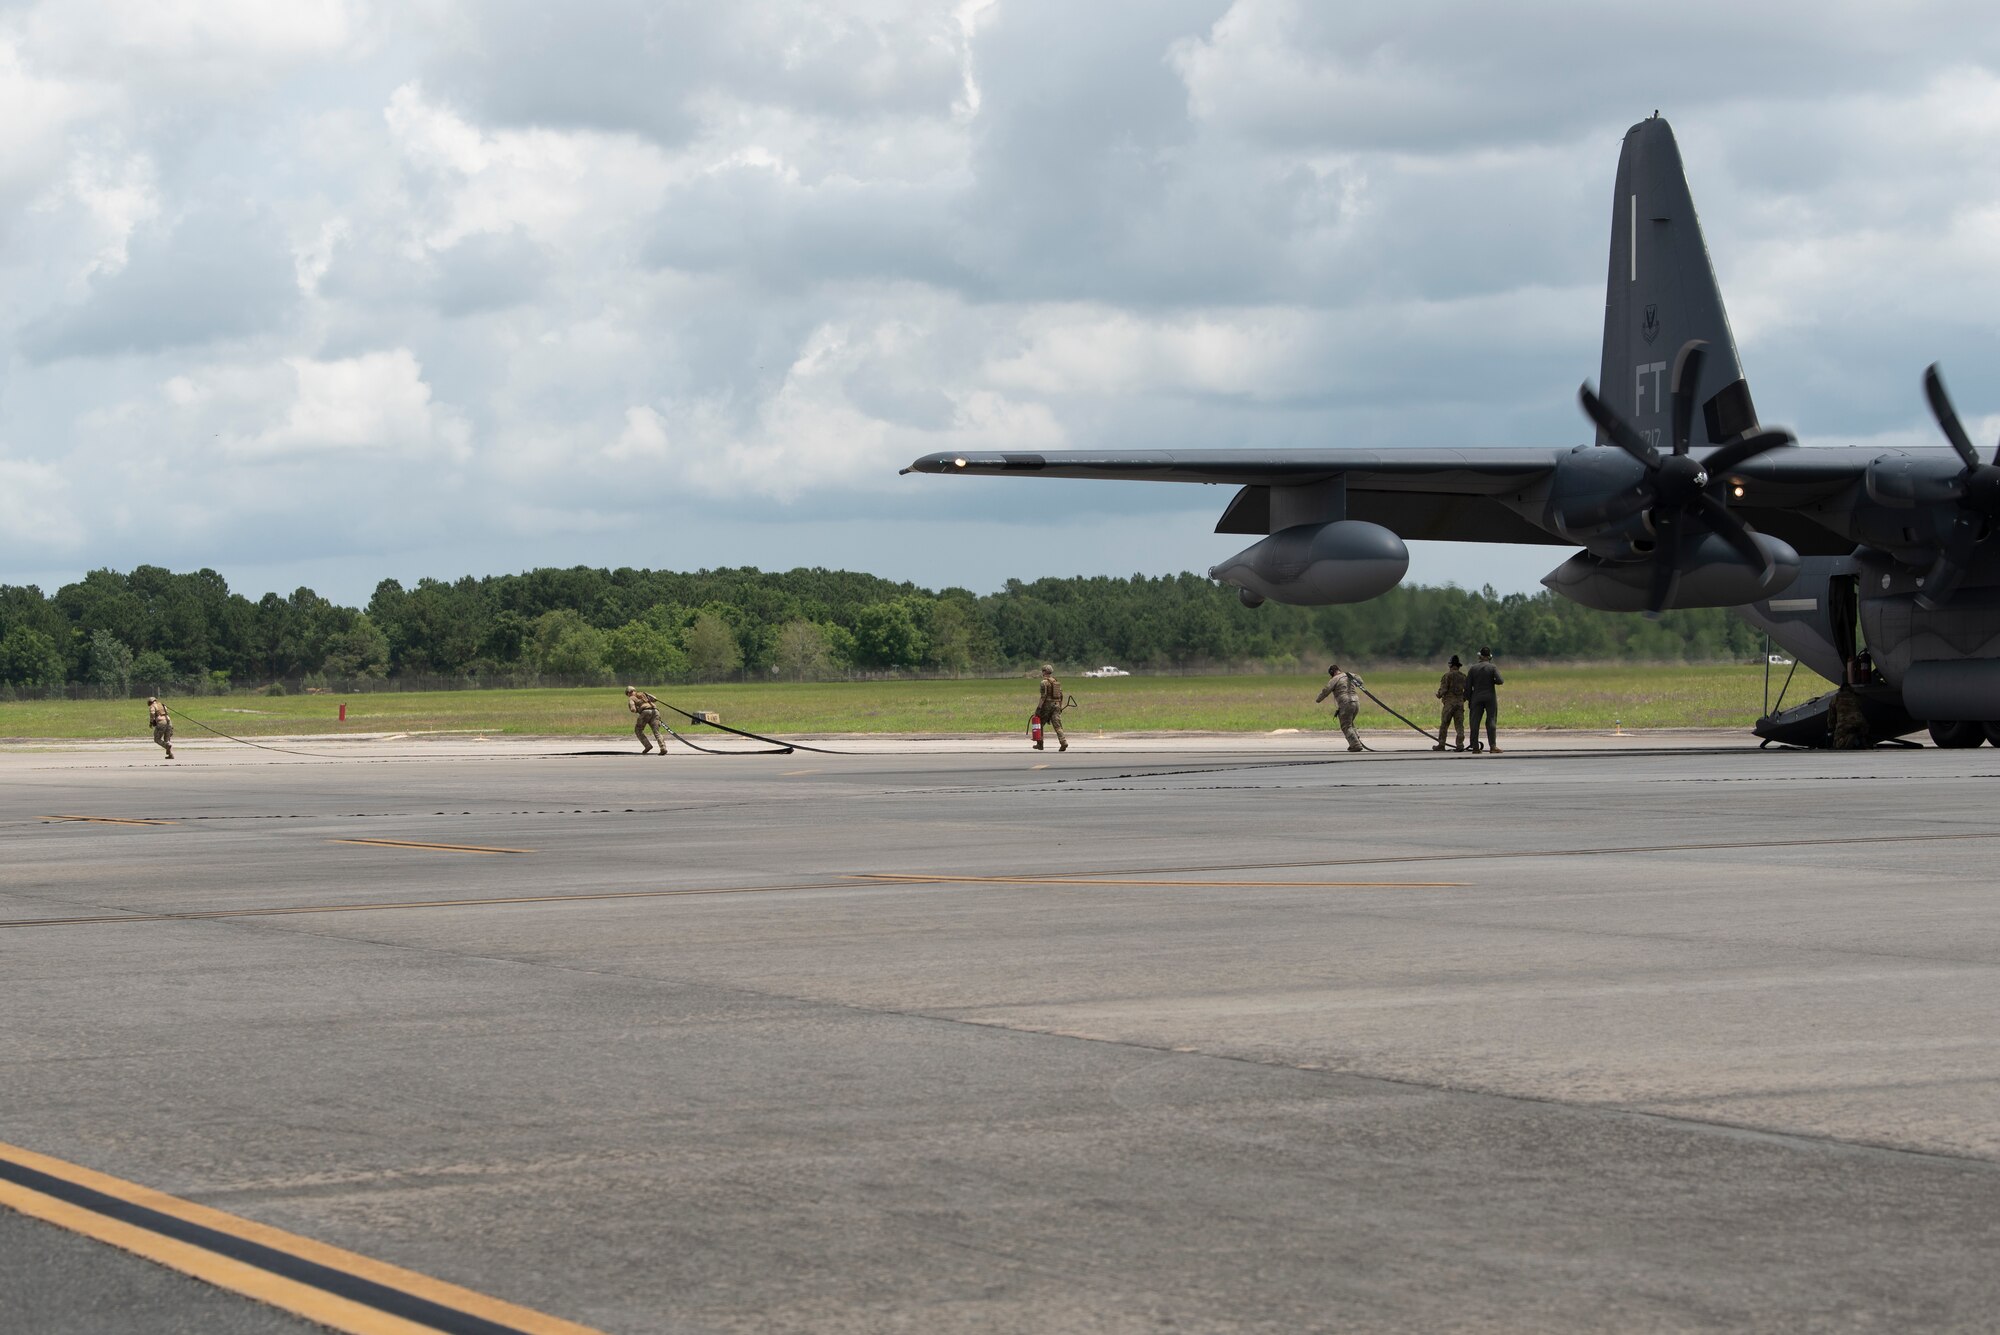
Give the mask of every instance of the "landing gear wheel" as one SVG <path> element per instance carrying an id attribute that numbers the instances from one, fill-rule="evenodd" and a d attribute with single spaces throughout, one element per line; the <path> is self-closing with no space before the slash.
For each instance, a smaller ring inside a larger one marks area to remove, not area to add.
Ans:
<path id="1" fill-rule="evenodd" d="M 1947 749 L 1965 749 L 1977 747 L 1988 739 L 1987 725 L 1976 721 L 1933 721 L 1927 726 L 1934 745 Z"/>
<path id="2" fill-rule="evenodd" d="M 2000 722 L 1988 722 L 1983 725 L 1986 737 L 1995 747 L 2000 747 Z"/>

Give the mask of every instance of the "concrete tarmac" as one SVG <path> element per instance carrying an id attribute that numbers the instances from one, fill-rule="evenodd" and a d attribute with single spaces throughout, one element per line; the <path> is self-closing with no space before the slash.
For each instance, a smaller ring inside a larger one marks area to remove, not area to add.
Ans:
<path id="1" fill-rule="evenodd" d="M 1020 743 L 825 741 L 842 755 L 574 755 L 576 742 L 463 739 L 271 742 L 305 755 L 195 742 L 171 765 L 144 743 L 0 752 L 0 1140 L 607 1331 L 1986 1330 L 2000 1306 L 2000 848 L 1995 751 L 1760 752 L 1737 735 L 1503 738 L 1505 756 L 1436 756 L 1409 734 L 1352 757 L 1320 737 L 1090 739 L 1035 754 Z M 0 1310 L 33 1311 L 37 1331 L 119 1330 L 102 1313 L 145 1303 L 156 1329 L 305 1329 L 301 1323 L 32 1220 L 0 1212 Z"/>

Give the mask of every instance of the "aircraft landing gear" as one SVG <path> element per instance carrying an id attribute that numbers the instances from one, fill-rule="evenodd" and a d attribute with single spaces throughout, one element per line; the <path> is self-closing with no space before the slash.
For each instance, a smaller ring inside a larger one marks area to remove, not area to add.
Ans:
<path id="1" fill-rule="evenodd" d="M 1934 744 L 1940 748 L 1953 749 L 1963 749 L 1977 747 L 1988 739 L 1990 725 L 1975 721 L 1932 721 L 1927 728 Z"/>
<path id="2" fill-rule="evenodd" d="M 1983 725 L 1986 737 L 1995 747 L 2000 747 L 2000 722 L 1988 722 Z"/>

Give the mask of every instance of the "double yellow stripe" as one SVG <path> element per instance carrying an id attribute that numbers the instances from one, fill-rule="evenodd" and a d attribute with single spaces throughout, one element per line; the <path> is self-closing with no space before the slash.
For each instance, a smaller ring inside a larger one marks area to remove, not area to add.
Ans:
<path id="1" fill-rule="evenodd" d="M 417 1298 L 460 1315 L 528 1335 L 602 1335 L 595 1330 L 383 1262 L 200 1205 L 23 1148 L 0 1144 L 0 1163 L 10 1163 L 81 1188 Z M 453 1327 L 411 1320 L 187 1241 L 0 1177 L 0 1204 L 350 1335 L 430 1335 Z"/>

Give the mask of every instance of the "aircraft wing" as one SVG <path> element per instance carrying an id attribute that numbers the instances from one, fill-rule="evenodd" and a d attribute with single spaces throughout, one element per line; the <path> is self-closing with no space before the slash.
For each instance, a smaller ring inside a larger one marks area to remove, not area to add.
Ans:
<path id="1" fill-rule="evenodd" d="M 939 453 L 921 457 L 901 472 L 980 475 L 1025 474 L 1053 477 L 1245 485 L 1302 485 L 1343 475 L 1351 489 L 1389 489 L 1472 494 L 1498 494 L 1545 475 L 1564 451 L 1555 449 L 1470 449 L 1361 450 L 1357 449 L 1238 450 L 991 452 Z"/>
<path id="2" fill-rule="evenodd" d="M 1565 451 L 1557 449 L 1473 448 L 1385 450 L 1358 449 L 994 452 L 938 453 L 918 459 L 902 472 L 981 475 L 1005 475 L 1234 485 L 1241 488 L 1215 528 L 1218 533 L 1268 533 L 1271 486 L 1307 486 L 1339 477 L 1346 481 L 1348 516 L 1381 524 L 1408 538 L 1560 545 L 1563 540 L 1522 519 L 1493 499 L 1545 479 Z"/>
<path id="3" fill-rule="evenodd" d="M 1550 478 L 1564 458 L 1583 448 L 1481 448 L 1110 451 L 978 451 L 928 454 L 914 461 L 903 473 L 997 475 L 1233 485 L 1241 488 L 1215 529 L 1222 533 L 1269 533 L 1269 488 L 1317 484 L 1339 476 L 1346 483 L 1348 517 L 1383 525 L 1406 539 L 1574 546 L 1575 542 L 1523 517 L 1519 508 L 1500 503 Z M 1853 543 L 1803 511 L 1830 501 L 1858 483 L 1877 451 L 1794 447 L 1765 451 L 1731 472 L 1745 487 L 1745 497 L 1731 503 L 1754 528 L 1783 538 L 1805 554 L 1845 554 Z M 1913 449 L 1912 455 L 1950 452 Z"/>

